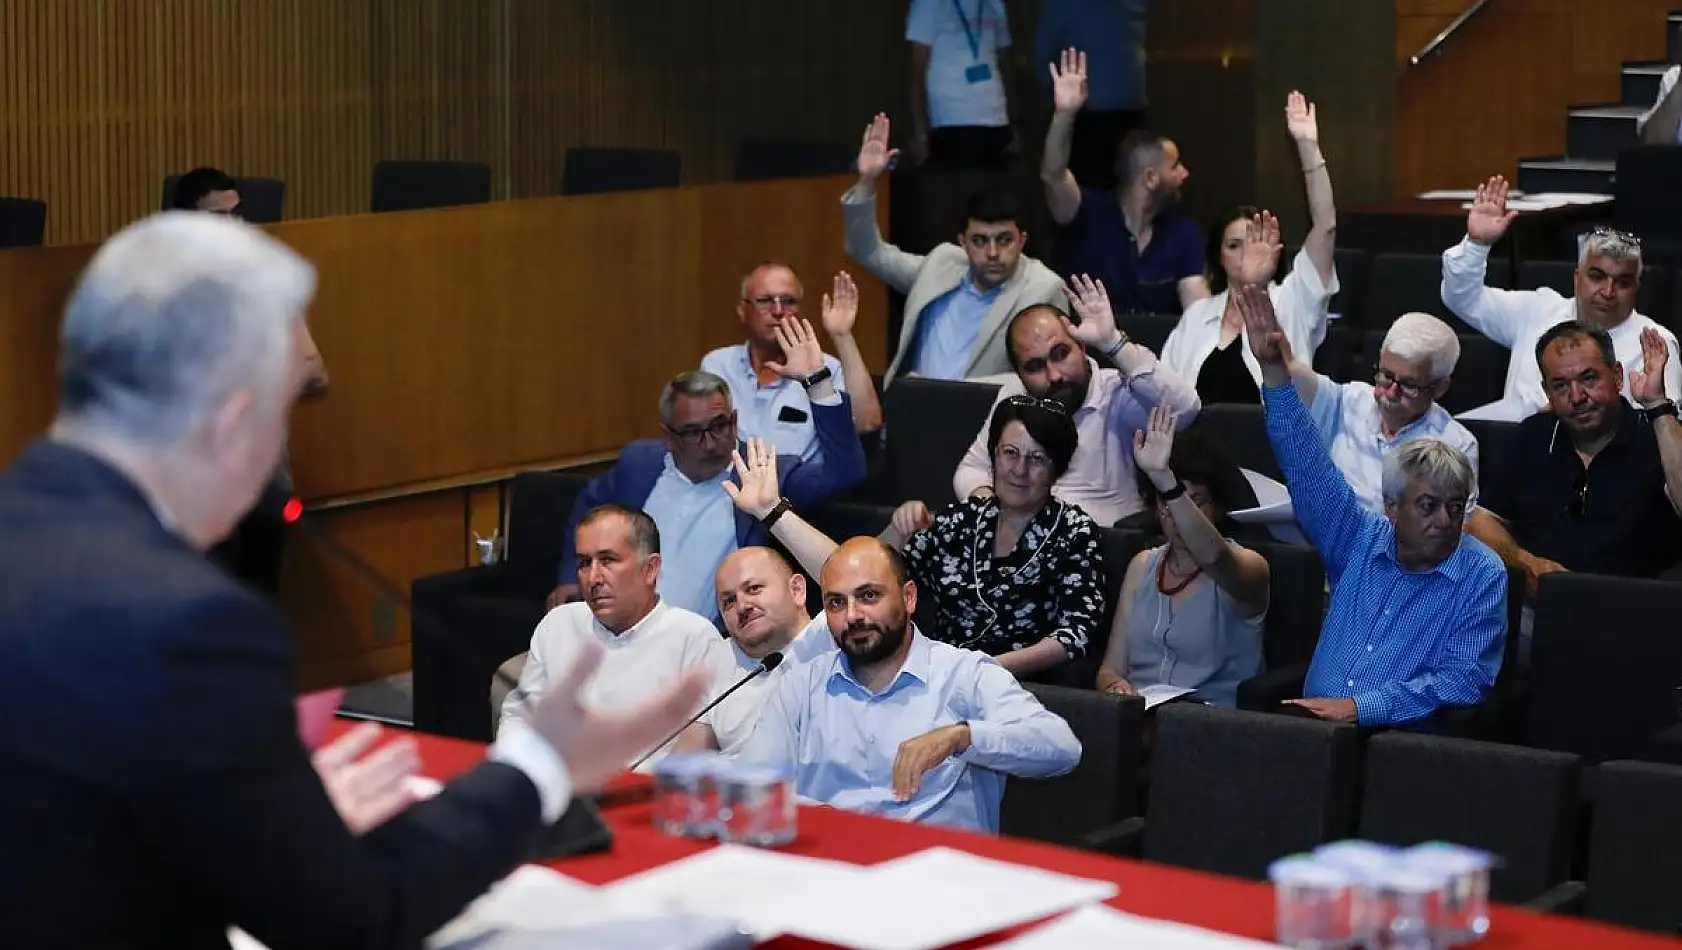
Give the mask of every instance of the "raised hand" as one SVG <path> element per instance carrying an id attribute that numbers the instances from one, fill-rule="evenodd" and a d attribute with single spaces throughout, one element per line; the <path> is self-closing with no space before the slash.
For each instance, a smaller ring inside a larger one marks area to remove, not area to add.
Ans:
<path id="1" fill-rule="evenodd" d="M 761 519 L 771 512 L 781 500 L 776 449 L 759 438 L 749 438 L 746 443 L 747 455 L 745 459 L 740 451 L 733 452 L 733 467 L 737 481 L 726 480 L 723 486 L 734 505 L 748 515 Z"/>
<path id="2" fill-rule="evenodd" d="M 1503 176 L 1496 175 L 1478 187 L 1467 220 L 1467 234 L 1472 241 L 1487 246 L 1499 241 L 1518 214 L 1507 209 L 1508 184 Z"/>
<path id="3" fill-rule="evenodd" d="M 857 162 L 858 173 L 862 179 L 874 180 L 884 172 L 898 155 L 898 149 L 889 149 L 890 121 L 885 113 L 878 113 L 865 129 Z"/>
<path id="4" fill-rule="evenodd" d="M 1261 364 L 1285 365 L 1289 359 L 1289 352 L 1284 333 L 1279 325 L 1268 288 L 1251 284 L 1235 291 L 1237 305 L 1245 321 L 1246 333 L 1252 353 Z"/>
<path id="5" fill-rule="evenodd" d="M 773 328 L 785 356 L 782 362 L 766 361 L 766 367 L 783 377 L 802 378 L 812 375 L 824 367 L 823 353 L 815 332 L 809 321 L 802 318 L 789 318 L 783 320 Z"/>
<path id="6" fill-rule="evenodd" d="M 1664 380 L 1666 366 L 1669 356 L 1668 346 L 1662 335 L 1656 328 L 1650 326 L 1641 332 L 1640 341 L 1643 357 L 1642 370 L 1629 372 L 1630 393 L 1633 399 L 1644 408 L 1650 408 L 1668 401 Z"/>
<path id="7" fill-rule="evenodd" d="M 1072 48 L 1062 50 L 1060 61 L 1048 64 L 1053 83 L 1054 111 L 1063 114 L 1078 112 L 1087 100 L 1088 88 L 1087 54 Z"/>
<path id="8" fill-rule="evenodd" d="M 1073 276 L 1065 285 L 1064 290 L 1072 308 L 1080 318 L 1079 325 L 1065 318 L 1064 326 L 1069 335 L 1087 347 L 1100 348 L 1113 344 L 1117 334 L 1115 317 L 1104 285 L 1084 274 Z"/>
<path id="9" fill-rule="evenodd" d="M 895 510 L 891 517 L 891 526 L 901 539 L 908 539 L 933 524 L 933 515 L 923 501 L 913 500 L 904 503 Z"/>
<path id="10" fill-rule="evenodd" d="M 843 271 L 834 276 L 833 293 L 822 295 L 822 322 L 825 330 L 833 339 L 851 334 L 856 321 L 859 297 L 856 284 L 847 272 Z"/>
<path id="11" fill-rule="evenodd" d="M 1171 408 L 1159 405 L 1152 408 L 1145 427 L 1134 431 L 1133 454 L 1137 468 L 1156 483 L 1161 479 L 1171 482 L 1170 459 L 1175 433 L 1176 414 Z"/>
<path id="12" fill-rule="evenodd" d="M 1309 102 L 1299 91 L 1293 90 L 1288 96 L 1285 112 L 1288 131 L 1292 139 L 1300 143 L 1307 142 L 1318 142 L 1317 110 L 1314 104 Z"/>
<path id="13" fill-rule="evenodd" d="M 1247 222 L 1246 237 L 1239 269 L 1239 281 L 1246 285 L 1266 285 L 1273 279 L 1283 247 L 1277 218 L 1270 212 L 1263 211 Z"/>
<path id="14" fill-rule="evenodd" d="M 379 826 L 410 805 L 415 799 L 408 780 L 419 773 L 419 747 L 412 738 L 401 738 L 365 755 L 384 732 L 377 723 L 363 723 L 334 741 L 323 746 L 312 755 L 312 762 L 335 809 L 353 834 L 360 835 Z"/>

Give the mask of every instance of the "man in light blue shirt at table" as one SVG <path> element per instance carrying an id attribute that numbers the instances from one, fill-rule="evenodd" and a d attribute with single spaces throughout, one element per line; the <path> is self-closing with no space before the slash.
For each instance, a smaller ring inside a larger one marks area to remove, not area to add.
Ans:
<path id="1" fill-rule="evenodd" d="M 1038 779 L 1068 772 L 1079 763 L 1082 747 L 1065 721 L 1049 711 L 988 656 L 930 640 L 910 625 L 918 592 L 899 553 L 874 538 L 854 538 L 839 547 L 825 565 L 822 578 L 824 610 L 839 652 L 791 669 L 768 699 L 755 731 L 740 753 L 741 760 L 792 768 L 798 794 L 845 810 L 996 834 L 1006 775 Z"/>

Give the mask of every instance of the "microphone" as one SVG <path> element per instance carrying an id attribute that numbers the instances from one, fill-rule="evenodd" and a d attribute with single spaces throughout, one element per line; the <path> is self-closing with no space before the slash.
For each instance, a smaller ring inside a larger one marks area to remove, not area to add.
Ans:
<path id="1" fill-rule="evenodd" d="M 634 771 L 660 750 L 679 736 L 727 698 L 755 677 L 770 672 L 778 667 L 784 658 L 782 652 L 772 652 L 763 658 L 758 665 L 738 681 L 711 701 L 681 726 L 629 766 L 629 770 Z"/>

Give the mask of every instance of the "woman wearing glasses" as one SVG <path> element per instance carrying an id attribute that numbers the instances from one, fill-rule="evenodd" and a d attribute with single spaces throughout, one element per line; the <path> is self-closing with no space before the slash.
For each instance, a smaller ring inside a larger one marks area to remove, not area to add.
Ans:
<path id="1" fill-rule="evenodd" d="M 1239 682 L 1262 672 L 1262 630 L 1269 601 L 1270 570 L 1264 557 L 1224 537 L 1219 526 L 1225 522 L 1231 491 L 1242 474 L 1196 425 L 1176 435 L 1172 411 L 1153 408 L 1148 426 L 1135 434 L 1134 453 L 1141 496 L 1154 509 L 1167 543 L 1137 554 L 1127 567 L 1106 653 L 1095 686 L 1102 691 L 1133 695 L 1149 687 L 1170 686 L 1193 691 L 1192 699 L 1233 708 Z"/>
<path id="2" fill-rule="evenodd" d="M 1051 486 L 1066 471 L 1077 445 L 1076 425 L 1059 404 L 1020 394 L 1001 402 L 994 411 L 988 434 L 988 451 L 993 463 L 994 493 L 957 502 L 934 514 L 920 501 L 907 502 L 896 510 L 881 539 L 902 550 L 920 594 L 934 599 L 934 622 L 922 631 L 934 639 L 989 654 L 1018 677 L 1031 677 L 1083 655 L 1104 614 L 1102 558 L 1095 523 L 1080 507 L 1052 497 Z M 774 469 L 761 463 L 775 451 L 750 441 L 750 460 L 736 460 L 742 486 L 731 493 L 741 510 L 772 522 L 771 533 L 793 553 L 806 571 L 816 576 L 837 544 L 797 516 L 773 513 L 780 505 Z"/>

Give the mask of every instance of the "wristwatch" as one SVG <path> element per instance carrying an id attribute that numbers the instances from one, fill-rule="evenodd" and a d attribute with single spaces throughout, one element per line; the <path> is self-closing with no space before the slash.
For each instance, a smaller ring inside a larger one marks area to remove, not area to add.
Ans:
<path id="1" fill-rule="evenodd" d="M 826 366 L 814 373 L 810 375 L 802 377 L 794 377 L 804 388 L 808 389 L 822 382 L 832 379 L 833 374 L 830 368 Z"/>
<path id="2" fill-rule="evenodd" d="M 1118 340 L 1103 350 L 1104 355 L 1114 363 L 1121 349 L 1127 345 L 1130 340 L 1126 332 L 1117 329 Z"/>
<path id="3" fill-rule="evenodd" d="M 1184 483 L 1177 481 L 1173 487 L 1159 493 L 1159 497 L 1165 502 L 1170 502 L 1176 500 L 1185 494 L 1186 490 Z"/>
<path id="4" fill-rule="evenodd" d="M 1679 419 L 1678 407 L 1675 401 L 1667 401 L 1656 406 L 1642 409 L 1643 417 L 1648 424 L 1656 423 L 1658 419 L 1667 416 Z"/>
<path id="5" fill-rule="evenodd" d="M 792 503 L 786 498 L 780 498 L 778 502 L 764 517 L 760 519 L 762 526 L 768 530 L 773 526 L 778 519 L 792 509 Z"/>

